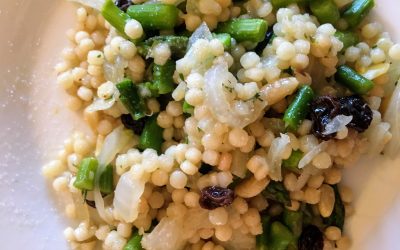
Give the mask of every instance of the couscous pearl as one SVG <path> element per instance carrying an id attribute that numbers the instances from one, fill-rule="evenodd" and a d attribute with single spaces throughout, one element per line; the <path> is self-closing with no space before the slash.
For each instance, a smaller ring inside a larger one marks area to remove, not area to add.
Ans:
<path id="1" fill-rule="evenodd" d="M 192 162 L 186 160 L 186 161 L 183 162 L 180 166 L 181 170 L 188 175 L 193 175 L 197 173 L 198 169 Z"/>
<path id="2" fill-rule="evenodd" d="M 288 60 L 292 59 L 295 55 L 296 53 L 295 46 L 292 44 L 288 42 L 282 42 L 277 49 L 276 53 L 278 58 L 282 60 Z"/>
<path id="3" fill-rule="evenodd" d="M 163 186 L 167 184 L 168 180 L 168 173 L 166 171 L 159 169 L 155 171 L 154 171 L 151 176 L 151 180 L 154 185 L 159 186 Z"/>
<path id="4" fill-rule="evenodd" d="M 199 234 L 200 238 L 204 239 L 208 239 L 212 237 L 214 234 L 214 230 L 211 228 L 204 228 L 199 230 Z"/>
<path id="5" fill-rule="evenodd" d="M 210 222 L 214 225 L 224 225 L 227 223 L 228 219 L 228 214 L 225 208 L 221 207 L 214 209 L 209 212 L 209 218 Z"/>
<path id="6" fill-rule="evenodd" d="M 137 49 L 134 43 L 133 43 L 129 41 L 124 40 L 120 42 L 119 47 L 120 54 L 126 59 L 131 59 L 136 53 Z"/>
<path id="7" fill-rule="evenodd" d="M 90 89 L 84 86 L 83 86 L 79 87 L 79 88 L 77 92 L 77 94 L 82 100 L 87 101 L 91 101 L 93 97 L 93 91 Z"/>
<path id="8" fill-rule="evenodd" d="M 228 225 L 225 225 L 221 226 L 217 226 L 215 229 L 215 236 L 218 240 L 223 241 L 228 241 L 232 236 L 232 228 Z"/>
<path id="9" fill-rule="evenodd" d="M 334 241 L 339 240 L 341 237 L 341 231 L 338 227 L 332 226 L 330 226 L 325 229 L 325 235 L 327 238 L 328 239 Z"/>
<path id="10" fill-rule="evenodd" d="M 229 134 L 229 143 L 235 147 L 239 147 L 238 148 L 245 146 L 247 143 L 249 136 L 245 130 L 239 128 L 235 128 L 231 130 Z"/>
<path id="11" fill-rule="evenodd" d="M 321 152 L 312 160 L 312 164 L 317 168 L 320 169 L 326 169 L 332 166 L 332 162 L 331 158 L 329 154 L 325 152 Z"/>
<path id="12" fill-rule="evenodd" d="M 371 59 L 374 64 L 377 64 L 385 61 L 386 60 L 386 56 L 384 52 L 384 51 L 379 48 L 376 48 L 372 49 L 370 53 Z"/>
<path id="13" fill-rule="evenodd" d="M 217 151 L 211 150 L 205 150 L 202 157 L 203 162 L 204 162 L 213 166 L 216 166 L 218 164 L 219 160 L 219 153 Z"/>
<path id="14" fill-rule="evenodd" d="M 88 63 L 94 65 L 102 65 L 104 62 L 104 56 L 103 52 L 97 50 L 93 50 L 88 53 Z"/>
<path id="15" fill-rule="evenodd" d="M 127 35 L 132 39 L 136 39 L 140 38 L 143 34 L 143 29 L 141 23 L 134 19 L 130 19 L 125 25 L 124 30 Z"/>
<path id="16" fill-rule="evenodd" d="M 157 117 L 157 122 L 160 127 L 164 128 L 168 128 L 172 126 L 173 122 L 173 118 L 167 112 L 163 111 L 162 113 L 161 111 Z"/>
<path id="17" fill-rule="evenodd" d="M 254 52 L 247 52 L 240 58 L 240 62 L 242 66 L 246 69 L 249 69 L 256 66 L 260 61 L 260 59 L 258 55 Z"/>
<path id="18" fill-rule="evenodd" d="M 97 128 L 98 133 L 102 135 L 106 135 L 110 133 L 111 132 L 113 128 L 112 124 L 109 120 L 103 119 L 105 120 L 101 120 L 98 125 Z"/>
<path id="19" fill-rule="evenodd" d="M 194 164 L 196 164 L 200 162 L 202 157 L 201 151 L 199 149 L 192 147 L 187 150 L 185 154 L 185 158 L 190 161 Z"/>
<path id="20" fill-rule="evenodd" d="M 171 186 L 177 189 L 181 189 L 185 187 L 187 183 L 188 178 L 187 177 L 182 171 L 177 170 L 173 172 L 172 172 L 170 176 L 170 182 Z"/>
<path id="21" fill-rule="evenodd" d="M 154 63 L 158 65 L 164 65 L 170 57 L 171 55 L 171 51 L 167 43 L 160 43 L 154 47 L 152 51 L 152 55 L 154 59 Z"/>
<path id="22" fill-rule="evenodd" d="M 184 201 L 185 205 L 189 207 L 197 207 L 199 205 L 199 201 L 200 195 L 194 192 L 189 192 L 185 194 Z"/>

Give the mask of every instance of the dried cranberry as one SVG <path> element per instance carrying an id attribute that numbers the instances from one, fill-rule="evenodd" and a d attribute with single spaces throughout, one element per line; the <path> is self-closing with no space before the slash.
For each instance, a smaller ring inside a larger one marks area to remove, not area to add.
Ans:
<path id="1" fill-rule="evenodd" d="M 115 3 L 115 5 L 123 11 L 125 11 L 129 8 L 128 7 L 132 5 L 132 1 L 130 0 L 116 0 Z"/>
<path id="2" fill-rule="evenodd" d="M 319 228 L 313 225 L 309 225 L 303 229 L 302 233 L 299 238 L 298 243 L 298 250 L 322 250 L 323 248 L 323 235 Z"/>
<path id="3" fill-rule="evenodd" d="M 327 124 L 336 116 L 340 114 L 340 103 L 337 98 L 330 96 L 321 96 L 313 100 L 311 104 L 311 118 L 313 121 L 312 133 L 318 138 L 323 140 L 327 140 L 332 139 L 336 135 L 335 133 L 327 135 L 323 133 Z"/>
<path id="4" fill-rule="evenodd" d="M 340 113 L 349 116 L 353 116 L 352 121 L 346 126 L 354 129 L 359 132 L 365 131 L 370 125 L 372 121 L 373 114 L 370 108 L 360 96 L 354 95 L 352 96 L 342 97 L 339 99 L 340 105 Z"/>
<path id="5" fill-rule="evenodd" d="M 201 196 L 199 202 L 201 207 L 205 209 L 211 210 L 215 209 L 219 207 L 225 207 L 230 205 L 233 201 L 234 197 L 234 193 L 231 189 L 227 188 L 223 188 L 218 186 L 208 186 L 210 187 L 206 187 L 201 190 Z"/>
<path id="6" fill-rule="evenodd" d="M 143 131 L 146 121 L 145 117 L 138 120 L 134 120 L 130 114 L 123 114 L 121 117 L 121 121 L 125 127 L 125 128 L 133 130 L 135 134 L 140 135 Z"/>

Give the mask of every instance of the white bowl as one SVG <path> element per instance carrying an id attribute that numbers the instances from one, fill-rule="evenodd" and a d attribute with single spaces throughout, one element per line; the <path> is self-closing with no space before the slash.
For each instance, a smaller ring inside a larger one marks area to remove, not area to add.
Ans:
<path id="1" fill-rule="evenodd" d="M 53 66 L 59 61 L 61 49 L 68 44 L 64 31 L 73 26 L 74 5 L 62 0 L 40 0 L 30 1 L 22 0 L 8 1 L 2 0 L 0 4 L 0 36 L 1 40 L 0 53 L 0 193 L 0 249 L 9 250 L 28 248 L 32 250 L 41 249 L 68 249 L 62 231 L 69 224 L 64 220 L 63 209 L 58 207 L 48 185 L 40 175 L 41 165 L 55 157 L 57 149 L 74 129 L 86 127 L 77 115 L 64 107 L 66 96 L 61 89 L 56 86 Z M 346 173 L 345 182 L 354 188 L 356 213 L 347 223 L 347 232 L 353 240 L 353 250 L 393 250 L 400 249 L 399 241 L 400 209 L 400 157 L 395 161 L 380 159 L 366 159 Z M 390 32 L 394 40 L 400 43 L 400 29 L 396 27 L 400 20 L 400 2 L 392 0 L 378 0 L 375 14 L 385 24 L 384 29 Z"/>

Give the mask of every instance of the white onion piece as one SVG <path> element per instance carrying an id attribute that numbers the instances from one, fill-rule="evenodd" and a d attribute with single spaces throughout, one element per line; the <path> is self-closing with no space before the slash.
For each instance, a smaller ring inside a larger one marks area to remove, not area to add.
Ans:
<path id="1" fill-rule="evenodd" d="M 299 163 L 298 168 L 302 169 L 303 168 L 311 162 L 314 158 L 317 155 L 324 150 L 325 150 L 328 145 L 328 141 L 324 141 L 315 147 L 303 156 Z"/>
<path id="2" fill-rule="evenodd" d="M 140 201 L 140 199 L 144 191 L 146 181 L 142 178 L 137 179 L 133 178 L 132 174 L 130 171 L 123 174 L 119 180 L 116 187 L 115 192 L 113 204 L 114 206 L 114 213 L 119 219 L 129 223 L 133 222 L 137 217 L 139 212 L 138 208 Z"/>
<path id="3" fill-rule="evenodd" d="M 325 129 L 322 134 L 327 135 L 329 135 L 337 132 L 345 128 L 347 124 L 348 124 L 352 121 L 353 117 L 354 116 L 339 115 L 335 117 L 326 125 Z"/>
<path id="4" fill-rule="evenodd" d="M 249 155 L 240 151 L 241 150 L 234 150 L 232 153 L 232 161 L 231 170 L 232 174 L 241 178 L 245 178 L 247 170 L 246 164 L 249 159 Z"/>
<path id="5" fill-rule="evenodd" d="M 400 80 L 397 84 L 393 93 L 390 100 L 389 105 L 384 115 L 384 121 L 390 123 L 391 127 L 392 138 L 390 142 L 385 146 L 384 153 L 389 155 L 391 157 L 396 157 L 400 151 Z"/>
<path id="6" fill-rule="evenodd" d="M 180 250 L 184 248 L 190 235 L 192 235 L 202 228 L 211 228 L 212 224 L 209 222 L 208 215 L 208 211 L 204 209 L 200 208 L 193 208 L 195 209 L 190 209 L 184 214 L 177 214 L 171 217 L 164 217 L 157 225 L 150 234 L 145 234 L 141 242 L 143 248 L 149 250 Z"/>
<path id="7" fill-rule="evenodd" d="M 110 222 L 112 219 L 108 217 L 104 207 L 104 201 L 102 197 L 98 186 L 99 178 L 101 174 L 109 163 L 112 162 L 116 155 L 122 151 L 133 139 L 133 135 L 132 131 L 126 129 L 122 126 L 115 128 L 109 135 L 107 135 L 103 143 L 101 151 L 97 157 L 99 164 L 99 166 L 96 171 L 96 183 L 94 191 L 94 195 L 96 207 L 99 214 L 102 219 L 111 224 Z"/>
<path id="8" fill-rule="evenodd" d="M 267 161 L 269 165 L 270 171 L 269 170 L 269 175 L 271 179 L 277 181 L 281 181 L 282 179 L 281 171 L 282 155 L 286 148 L 290 143 L 290 138 L 289 136 L 285 134 L 281 134 L 281 136 L 276 138 L 273 140 L 268 153 L 267 157 Z"/>
<path id="9" fill-rule="evenodd" d="M 206 23 L 204 21 L 193 33 L 190 37 L 189 40 L 188 44 L 188 48 L 190 48 L 197 40 L 202 39 L 207 40 L 211 40 L 212 38 L 212 34 L 209 29 Z"/>
<path id="10" fill-rule="evenodd" d="M 233 86 L 237 81 L 233 75 L 228 70 L 228 66 L 225 64 L 216 64 L 206 72 L 204 77 L 205 83 L 204 89 L 206 98 L 205 101 L 210 110 L 214 116 L 219 122 L 228 124 L 233 127 L 237 127 L 242 128 L 255 121 L 260 115 L 263 109 L 266 105 L 265 102 L 257 99 L 253 101 L 243 102 L 235 102 L 231 97 L 232 94 L 227 90 L 227 86 Z M 250 111 L 245 113 L 240 112 L 245 109 Z"/>
<path id="11" fill-rule="evenodd" d="M 122 149 L 124 149 L 126 145 L 132 141 L 134 137 L 133 132 L 130 130 L 126 129 L 121 125 L 115 129 L 108 135 L 106 137 L 103 143 L 103 146 L 97 158 L 100 166 L 105 166 L 109 164 L 115 158 L 116 154 L 120 153 Z"/>
<path id="12" fill-rule="evenodd" d="M 113 95 L 113 96 L 107 99 L 99 98 L 99 97 L 94 99 L 93 103 L 87 107 L 87 108 L 89 112 L 93 112 L 97 111 L 110 109 L 115 103 L 118 98 L 119 98 L 119 94 L 118 90 L 116 90 Z"/>
<path id="13" fill-rule="evenodd" d="M 103 66 L 105 79 L 112 82 L 116 84 L 117 83 L 121 82 L 124 78 L 125 68 L 129 67 L 128 66 L 128 61 L 121 56 L 117 56 L 114 62 L 115 63 L 105 62 Z"/>
<path id="14" fill-rule="evenodd" d="M 389 131 L 391 126 L 389 123 L 385 122 L 380 122 L 380 123 L 373 125 L 371 125 L 369 129 L 365 132 L 365 135 L 370 143 L 368 149 L 368 154 L 371 155 L 377 155 L 381 153 L 384 148 L 387 141 L 385 138 L 387 133 L 391 133 Z M 395 157 L 397 156 L 397 152 L 393 155 L 388 153 L 391 157 Z M 393 141 L 393 139 L 390 140 Z"/>
<path id="15" fill-rule="evenodd" d="M 370 80 L 372 80 L 388 72 L 390 67 L 390 64 L 388 63 L 381 63 L 381 64 L 370 66 L 362 75 L 366 78 Z"/>
<path id="16" fill-rule="evenodd" d="M 89 7 L 99 10 L 101 10 L 101 8 L 103 5 L 105 1 L 106 0 L 69 0 L 75 2 L 76 2 Z"/>

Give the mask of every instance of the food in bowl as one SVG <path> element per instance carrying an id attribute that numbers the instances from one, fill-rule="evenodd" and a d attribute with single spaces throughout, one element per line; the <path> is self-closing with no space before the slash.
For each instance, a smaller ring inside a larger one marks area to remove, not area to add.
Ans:
<path id="1" fill-rule="evenodd" d="M 395 156 L 400 147 L 400 86 L 395 84 L 399 78 L 400 45 L 393 42 L 380 24 L 371 20 L 368 15 L 374 4 L 373 0 L 336 1 L 269 0 L 232 1 L 228 0 L 144 1 L 78 0 L 82 5 L 76 11 L 77 27 L 66 32 L 71 45 L 62 51 L 63 61 L 56 66 L 57 82 L 71 96 L 66 106 L 80 113 L 92 130 L 91 134 L 76 132 L 64 144 L 56 159 L 43 167 L 43 175 L 52 181 L 52 186 L 65 204 L 65 214 L 74 221 L 63 233 L 73 249 L 138 249 L 161 250 L 198 249 L 300 249 L 349 249 L 351 241 L 343 230 L 346 217 L 352 214 L 352 194 L 349 188 L 341 184 L 343 168 L 350 167 L 364 154 L 382 154 Z"/>

